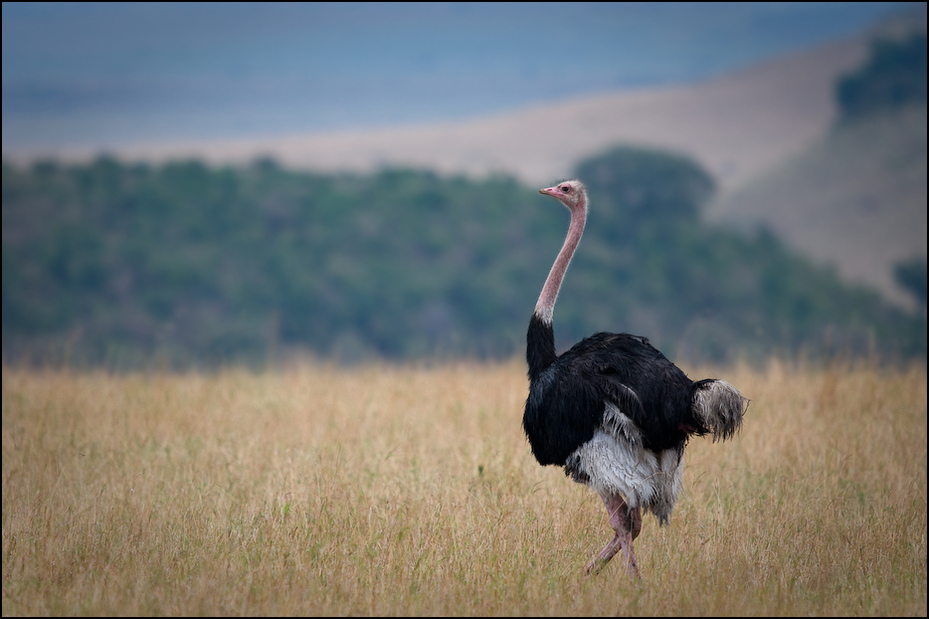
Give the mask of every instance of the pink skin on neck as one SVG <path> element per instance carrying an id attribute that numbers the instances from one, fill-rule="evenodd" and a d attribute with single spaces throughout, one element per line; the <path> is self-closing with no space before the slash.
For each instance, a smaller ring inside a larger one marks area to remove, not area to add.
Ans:
<path id="1" fill-rule="evenodd" d="M 576 205 L 564 204 L 571 212 L 571 220 L 566 238 L 545 282 L 535 308 L 535 314 L 541 318 L 544 323 L 552 324 L 554 306 L 565 274 L 583 233 L 586 222 L 587 210 L 587 202 L 586 195 L 582 193 Z M 558 191 L 558 186 L 540 190 L 540 193 L 554 197 L 563 202 L 562 197 Z"/>

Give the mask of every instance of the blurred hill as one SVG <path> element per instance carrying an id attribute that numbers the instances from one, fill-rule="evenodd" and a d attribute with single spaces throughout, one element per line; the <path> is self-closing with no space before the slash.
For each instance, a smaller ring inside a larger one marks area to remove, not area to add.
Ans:
<path id="1" fill-rule="evenodd" d="M 615 92 L 552 103 L 468 121 L 329 133 L 313 133 L 238 139 L 147 142 L 119 148 L 110 153 L 126 160 L 160 162 L 181 158 L 197 158 L 212 164 L 245 164 L 261 156 L 270 156 L 289 168 L 326 172 L 369 173 L 383 167 L 403 166 L 431 169 L 444 174 L 464 174 L 478 177 L 493 174 L 510 174 L 531 185 L 547 184 L 568 174 L 579 160 L 618 143 L 646 145 L 683 153 L 695 159 L 717 179 L 723 189 L 734 188 L 821 138 L 838 116 L 832 88 L 838 76 L 861 64 L 867 56 L 870 35 L 863 35 L 699 83 Z M 99 154 L 96 148 L 59 149 L 59 158 L 87 162 Z M 17 151 L 14 161 L 30 158 L 29 152 Z"/>
<path id="2" fill-rule="evenodd" d="M 889 300 L 908 308 L 916 307 L 913 298 L 898 284 L 893 275 L 895 264 L 915 258 L 927 258 L 927 107 L 915 105 L 899 112 L 882 114 L 856 124 L 840 127 L 804 152 L 787 160 L 768 173 L 725 195 L 708 209 L 706 218 L 745 230 L 765 226 L 795 250 L 819 262 L 833 266 L 845 280 L 864 283 L 881 291 Z"/>
<path id="3" fill-rule="evenodd" d="M 851 76 L 864 93 L 884 79 L 875 66 L 874 32 L 899 35 L 913 24 L 905 20 L 868 34 L 701 83 L 596 96 L 467 122 L 366 132 L 213 142 L 141 144 L 116 150 L 110 158 L 75 149 L 28 166 L 3 165 L 3 359 L 68 362 L 144 368 L 157 359 L 177 366 L 270 360 L 301 350 L 342 359 L 511 354 L 521 346 L 525 317 L 565 230 L 557 208 L 543 219 L 533 187 L 576 174 L 587 180 L 594 203 L 590 230 L 564 294 L 574 300 L 560 309 L 559 336 L 570 342 L 601 328 L 645 333 L 671 355 L 707 360 L 762 359 L 775 353 L 925 355 L 925 312 L 912 311 L 925 295 L 926 219 L 926 116 L 924 68 L 921 100 L 851 108 L 840 92 Z M 910 294 L 895 282 L 901 263 Z M 908 311 L 883 304 L 874 288 Z"/>
<path id="4" fill-rule="evenodd" d="M 925 28 L 925 9 L 895 18 L 857 36 L 699 83 L 610 93 L 555 103 L 469 121 L 374 130 L 207 141 L 140 143 L 113 151 L 120 159 L 161 163 L 180 158 L 196 158 L 211 164 L 245 164 L 265 155 L 294 170 L 368 173 L 387 167 L 405 166 L 431 169 L 446 175 L 464 174 L 473 178 L 508 173 L 535 187 L 568 176 L 578 160 L 618 143 L 656 147 L 690 156 L 715 177 L 720 191 L 705 213 L 711 221 L 744 229 L 767 226 L 793 248 L 822 263 L 833 265 L 845 280 L 874 286 L 896 303 L 912 310 L 913 302 L 895 282 L 891 272 L 898 261 L 926 256 L 926 107 L 911 109 L 833 131 L 839 116 L 835 90 L 838 79 L 866 62 L 873 38 Z M 89 161 L 99 153 L 78 148 L 61 152 L 64 161 Z M 20 153 L 13 161 L 28 159 L 28 153 Z"/>
<path id="5" fill-rule="evenodd" d="M 842 112 L 833 129 L 821 141 L 736 190 L 722 196 L 708 211 L 708 219 L 747 229 L 766 227 L 795 249 L 823 263 L 831 264 L 846 280 L 862 282 L 880 290 L 888 298 L 908 308 L 925 304 L 924 285 L 915 287 L 895 274 L 901 264 L 926 264 L 927 224 L 927 40 L 925 30 L 910 36 L 876 39 L 865 64 L 836 81 L 836 97 Z"/>

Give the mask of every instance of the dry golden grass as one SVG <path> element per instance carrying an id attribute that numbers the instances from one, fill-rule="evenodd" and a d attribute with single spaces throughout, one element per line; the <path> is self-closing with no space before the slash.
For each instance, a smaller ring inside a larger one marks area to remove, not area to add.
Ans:
<path id="1" fill-rule="evenodd" d="M 593 579 L 581 575 L 584 566 L 612 535 L 599 498 L 552 467 L 540 468 L 533 460 L 519 426 L 527 384 L 522 364 L 454 364 L 428 368 L 373 366 L 352 369 L 310 364 L 261 374 L 231 369 L 214 374 L 112 374 L 2 370 L 2 481 L 3 615 L 40 614 L 136 615 L 425 614 L 927 615 L 927 386 L 925 366 L 893 371 L 847 367 L 816 369 L 773 362 L 764 372 L 742 367 L 720 372 L 752 399 L 743 430 L 733 441 L 716 445 L 698 438 L 688 446 L 685 491 L 666 529 L 649 516 L 636 544 L 642 581 L 630 581 L 617 560 Z"/>

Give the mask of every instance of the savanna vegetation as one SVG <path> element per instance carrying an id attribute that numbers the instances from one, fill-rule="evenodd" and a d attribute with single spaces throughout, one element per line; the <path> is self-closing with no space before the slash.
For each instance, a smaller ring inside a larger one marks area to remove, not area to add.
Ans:
<path id="1" fill-rule="evenodd" d="M 557 615 L 858 615 L 925 616 L 927 611 L 926 370 L 922 364 L 890 371 L 866 365 L 805 366 L 771 361 L 764 369 L 741 365 L 723 373 L 752 400 L 741 433 L 725 444 L 697 438 L 687 447 L 684 491 L 667 528 L 648 516 L 635 546 L 643 580 L 632 581 L 616 560 L 595 578 L 583 575 L 583 568 L 612 535 L 599 498 L 552 467 L 538 467 L 521 432 L 520 417 L 527 386 L 523 363 L 459 363 L 429 367 L 302 365 L 262 373 L 228 369 L 215 373 L 123 373 L 2 370 L 2 615 Z M 719 369 L 684 367 L 693 376 L 720 375 Z"/>
<path id="2" fill-rule="evenodd" d="M 3 165 L 2 351 L 7 362 L 62 363 L 118 368 L 210 366 L 229 363 L 261 365 L 297 350 L 343 360 L 475 357 L 506 359 L 522 346 L 527 318 L 564 234 L 568 216 L 558 205 L 510 179 L 443 178 L 426 171 L 388 170 L 368 176 L 329 175 L 290 171 L 265 160 L 245 169 L 213 169 L 195 161 L 133 166 L 103 157 L 85 166 L 40 162 L 25 170 Z M 784 353 L 877 352 L 904 358 L 926 354 L 926 319 L 885 306 L 876 293 L 844 285 L 833 272 L 795 256 L 766 232 L 750 237 L 702 225 L 698 212 L 713 190 L 713 180 L 692 161 L 672 154 L 620 147 L 580 163 L 576 172 L 588 185 L 593 203 L 587 233 L 565 285 L 557 326 L 565 343 L 599 330 L 643 332 L 670 354 L 719 361 L 744 357 L 762 359 L 774 350 Z"/>

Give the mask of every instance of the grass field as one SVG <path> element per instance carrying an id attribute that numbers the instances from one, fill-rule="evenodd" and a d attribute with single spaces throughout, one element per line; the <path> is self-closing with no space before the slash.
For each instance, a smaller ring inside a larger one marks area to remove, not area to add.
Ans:
<path id="1" fill-rule="evenodd" d="M 520 428 L 527 383 L 523 364 L 451 364 L 432 367 L 365 366 L 351 369 L 311 363 L 260 373 L 229 369 L 215 373 L 118 375 L 101 372 L 33 371 L 5 368 L 2 374 L 2 615 L 536 614 L 825 615 L 927 615 L 927 382 L 925 365 L 891 371 L 840 364 L 824 369 L 774 362 L 761 371 L 742 366 L 724 371 L 685 368 L 693 378 L 722 374 L 752 400 L 741 434 L 725 444 L 697 438 L 688 445 L 684 492 L 666 529 L 648 515 L 635 547 L 643 579 L 633 582 L 615 560 L 598 577 L 583 576 L 583 567 L 612 535 L 599 498 L 552 467 L 538 467 Z"/>

